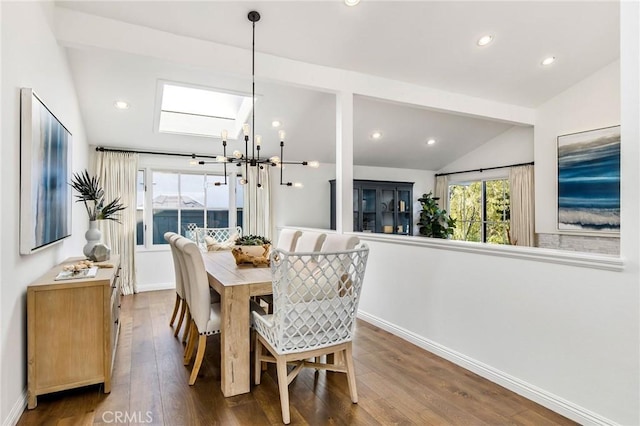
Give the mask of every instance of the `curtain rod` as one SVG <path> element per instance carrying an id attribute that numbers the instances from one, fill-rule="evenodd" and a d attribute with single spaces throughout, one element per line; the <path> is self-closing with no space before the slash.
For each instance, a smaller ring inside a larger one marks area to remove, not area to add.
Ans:
<path id="1" fill-rule="evenodd" d="M 97 152 L 108 152 L 131 153 L 142 154 L 157 155 L 174 156 L 194 158 L 210 158 L 214 159 L 218 156 L 190 153 L 192 154 L 182 153 L 163 152 L 157 151 L 147 151 L 128 149 L 107 148 L 107 147 L 98 146 L 96 149 Z"/>
<path id="2" fill-rule="evenodd" d="M 473 172 L 481 172 L 490 170 L 506 168 L 513 167 L 529 165 L 534 165 L 534 162 L 527 162 L 525 163 L 521 163 L 509 165 L 493 167 L 483 168 L 468 170 L 452 172 L 443 173 L 439 173 L 435 174 L 436 177 L 441 176 L 445 176 L 449 175 L 466 173 Z"/>

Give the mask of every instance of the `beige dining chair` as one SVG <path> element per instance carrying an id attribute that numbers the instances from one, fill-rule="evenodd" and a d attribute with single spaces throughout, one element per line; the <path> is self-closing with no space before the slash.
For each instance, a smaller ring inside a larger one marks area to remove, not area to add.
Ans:
<path id="1" fill-rule="evenodd" d="M 324 233 L 315 232 L 311 231 L 306 231 L 301 233 L 300 237 L 297 240 L 294 251 L 299 252 L 317 252 L 321 250 L 322 245 L 325 240 L 327 235 Z"/>
<path id="2" fill-rule="evenodd" d="M 346 373 L 352 403 L 357 403 L 358 399 L 352 353 L 352 341 L 357 311 L 369 250 L 364 244 L 355 250 L 316 253 L 308 252 L 303 253 L 297 252 L 292 253 L 277 249 L 271 255 L 271 269 L 273 281 L 274 311 L 272 315 L 253 314 L 255 328 L 257 332 L 254 359 L 255 385 L 261 384 L 261 362 L 276 363 L 283 422 L 288 425 L 290 418 L 288 384 L 297 376 L 303 367 L 308 367 Z M 341 352 L 340 360 L 322 363 L 307 361 L 313 358 Z M 287 364 L 296 364 L 290 373 L 287 369 Z"/>
<path id="3" fill-rule="evenodd" d="M 352 250 L 358 245 L 360 241 L 357 236 L 341 234 L 327 234 L 321 248 L 321 252 L 327 252 L 347 250 Z"/>
<path id="4" fill-rule="evenodd" d="M 282 229 L 279 234 L 277 242 L 276 248 L 291 252 L 296 249 L 296 245 L 302 232 L 298 230 L 288 229 Z M 265 302 L 267 306 L 266 311 L 270 314 L 273 310 L 273 299 L 272 295 L 268 294 L 255 297 L 257 304 L 261 301 Z"/>
<path id="5" fill-rule="evenodd" d="M 298 240 L 302 232 L 298 230 L 288 229 L 282 229 L 279 234 L 276 247 L 277 248 L 287 251 L 294 251 Z"/>
<path id="6" fill-rule="evenodd" d="M 179 311 L 180 311 L 177 325 L 175 329 L 174 336 L 178 336 L 180 330 L 187 313 L 187 305 L 184 293 L 184 288 L 183 271 L 178 256 L 177 249 L 174 244 L 176 239 L 180 237 L 179 234 L 172 232 L 166 232 L 164 235 L 165 240 L 169 243 L 171 250 L 173 260 L 175 276 L 176 294 L 176 299 L 169 325 L 172 327 Z"/>
<path id="7" fill-rule="evenodd" d="M 188 277 L 186 296 L 191 316 L 189 327 L 189 336 L 184 356 L 184 365 L 188 365 L 191 361 L 197 340 L 197 350 L 193 367 L 189 380 L 189 385 L 194 385 L 205 353 L 207 337 L 221 332 L 221 308 L 219 303 L 211 303 L 211 299 L 208 280 L 201 252 L 196 243 L 182 236 L 175 243 L 183 258 L 184 264 Z"/>

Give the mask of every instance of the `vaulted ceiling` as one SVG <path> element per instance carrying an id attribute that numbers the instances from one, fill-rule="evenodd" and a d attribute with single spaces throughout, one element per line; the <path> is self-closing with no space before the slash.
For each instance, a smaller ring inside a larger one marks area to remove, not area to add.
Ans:
<path id="1" fill-rule="evenodd" d="M 615 2 L 431 2 L 363 1 L 354 8 L 337 1 L 268 2 L 192 2 L 188 1 L 96 2 L 56 2 L 58 6 L 192 38 L 251 49 L 251 27 L 246 18 L 248 10 L 258 10 L 263 17 L 256 25 L 256 51 L 323 66 L 345 69 L 521 107 L 536 107 L 619 57 L 619 5 Z M 89 138 L 92 144 L 216 154 L 219 140 L 197 137 L 159 134 L 153 129 L 159 79 L 250 93 L 250 63 L 246 75 L 227 75 L 189 65 L 90 47 L 79 43 L 66 45 Z M 366 165 L 381 165 L 436 170 L 510 128 L 510 124 L 355 96 L 354 103 L 354 163 Z M 330 163 L 335 157 L 335 95 L 261 80 L 257 81 L 256 130 L 274 141 L 277 130 L 270 127 L 273 119 L 281 120 L 287 132 L 289 158 L 308 158 Z M 112 107 L 116 98 L 126 98 L 131 104 L 130 110 L 118 111 Z M 494 40 L 489 46 L 477 47 L 476 40 L 484 34 L 494 34 Z M 552 55 L 558 59 L 551 67 L 540 66 L 541 59 Z M 383 132 L 383 138 L 373 142 L 370 136 L 375 129 Z M 439 143 L 426 149 L 425 141 L 433 136 Z"/>

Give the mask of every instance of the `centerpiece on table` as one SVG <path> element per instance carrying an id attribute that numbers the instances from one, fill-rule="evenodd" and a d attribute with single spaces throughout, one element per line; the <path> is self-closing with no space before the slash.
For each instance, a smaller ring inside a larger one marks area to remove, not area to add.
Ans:
<path id="1" fill-rule="evenodd" d="M 237 265 L 246 264 L 252 264 L 255 266 L 269 266 L 269 254 L 271 243 L 267 238 L 261 236 L 251 235 L 247 235 L 238 238 L 232 251 L 234 257 Z"/>
<path id="2" fill-rule="evenodd" d="M 74 173 L 70 186 L 78 193 L 75 197 L 77 198 L 76 202 L 83 202 L 89 217 L 89 230 L 86 231 L 85 236 L 87 243 L 83 248 L 83 254 L 88 258 L 94 261 L 100 261 L 107 260 L 110 255 L 110 249 L 105 245 L 100 243 L 102 234 L 97 225 L 99 220 L 111 220 L 120 223 L 118 219 L 118 212 L 127 208 L 120 201 L 120 196 L 106 204 L 105 200 L 105 196 L 98 177 L 89 175 L 86 169 L 80 173 Z"/>

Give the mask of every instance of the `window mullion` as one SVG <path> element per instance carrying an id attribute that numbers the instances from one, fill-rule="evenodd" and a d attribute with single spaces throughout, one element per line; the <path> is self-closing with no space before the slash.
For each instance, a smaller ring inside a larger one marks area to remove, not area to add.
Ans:
<path id="1" fill-rule="evenodd" d="M 481 196 L 481 241 L 486 242 L 487 211 L 486 206 L 486 181 L 482 179 L 481 183 L 482 187 Z"/>

